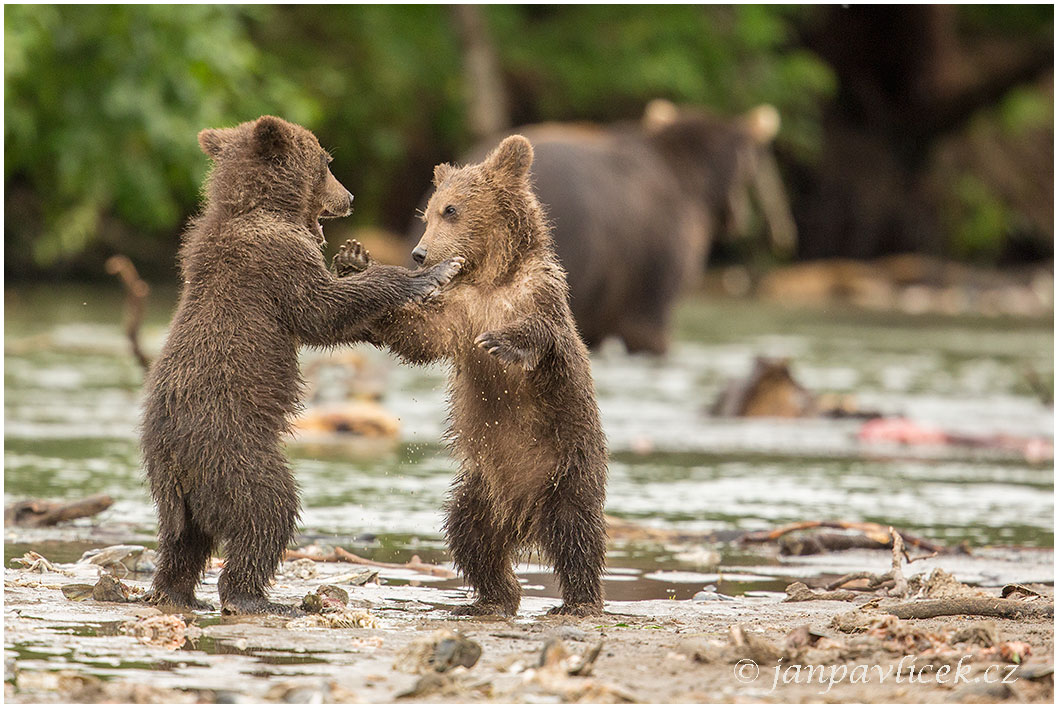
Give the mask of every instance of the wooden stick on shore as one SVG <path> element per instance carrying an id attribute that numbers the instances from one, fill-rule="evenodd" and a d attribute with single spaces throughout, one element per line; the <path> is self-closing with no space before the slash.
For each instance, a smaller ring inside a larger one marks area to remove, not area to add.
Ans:
<path id="1" fill-rule="evenodd" d="M 295 550 L 287 550 L 284 558 L 288 560 L 301 559 L 307 559 L 318 562 L 345 562 L 385 568 L 393 568 L 406 569 L 447 579 L 457 577 L 456 572 L 448 568 L 423 562 L 418 555 L 413 555 L 410 561 L 406 563 L 397 563 L 374 561 L 354 554 L 336 545 L 333 554 L 316 554 Z"/>

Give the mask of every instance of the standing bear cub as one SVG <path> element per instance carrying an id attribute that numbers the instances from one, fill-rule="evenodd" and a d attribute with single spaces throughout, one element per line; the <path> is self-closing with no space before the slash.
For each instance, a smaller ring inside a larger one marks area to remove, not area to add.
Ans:
<path id="1" fill-rule="evenodd" d="M 604 507 L 607 457 L 586 347 L 578 335 L 567 301 L 567 284 L 553 248 L 550 233 L 529 181 L 533 149 L 523 136 L 511 136 L 481 163 L 457 169 L 443 163 L 434 170 L 435 191 L 425 211 L 426 230 L 412 257 L 425 267 L 459 256 L 466 260 L 459 280 L 432 302 L 402 307 L 370 327 L 367 339 L 390 348 L 416 364 L 445 358 L 451 363 L 449 437 L 461 469 L 446 506 L 445 532 L 455 563 L 478 594 L 476 603 L 456 609 L 461 614 L 516 614 L 522 593 L 512 567 L 515 554 L 528 547 L 539 549 L 552 563 L 560 581 L 563 604 L 550 612 L 581 615 L 601 613 L 605 544 Z M 347 244 L 336 258 L 344 268 L 358 268 L 367 262 L 357 244 Z"/>
<path id="2" fill-rule="evenodd" d="M 185 235 L 180 254 L 183 288 L 166 343 L 147 378 L 142 437 L 147 476 L 159 517 L 159 558 L 152 588 L 145 600 L 158 604 L 208 608 L 193 595 L 215 546 L 223 541 L 228 557 L 218 585 L 224 613 L 296 613 L 291 607 L 268 602 L 265 592 L 295 530 L 299 512 L 298 488 L 281 450 L 281 438 L 297 408 L 301 384 L 297 363 L 298 344 L 329 346 L 344 342 L 350 329 L 406 304 L 419 302 L 435 293 L 459 272 L 459 260 L 447 260 L 424 272 L 377 265 L 346 279 L 333 276 L 322 257 L 323 233 L 319 219 L 349 215 L 353 197 L 329 172 L 330 157 L 310 131 L 274 117 L 267 116 L 229 129 L 201 131 L 198 142 L 215 164 L 205 190 L 206 204 Z"/>

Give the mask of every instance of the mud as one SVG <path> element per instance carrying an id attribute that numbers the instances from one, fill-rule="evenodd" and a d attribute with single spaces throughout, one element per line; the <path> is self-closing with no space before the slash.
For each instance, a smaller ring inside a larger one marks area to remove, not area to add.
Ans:
<path id="1" fill-rule="evenodd" d="M 175 613 L 132 602 L 68 601 L 62 586 L 98 584 L 103 568 L 84 562 L 5 569 L 5 698 L 9 703 L 38 702 L 626 702 L 859 701 L 936 702 L 969 701 L 1050 702 L 1053 698 L 1053 620 L 1017 620 L 952 617 L 900 621 L 884 612 L 886 603 L 862 594 L 853 601 L 785 602 L 785 593 L 757 590 L 736 596 L 699 592 L 699 600 L 608 600 L 603 616 L 581 619 L 543 615 L 556 599 L 534 593 L 535 567 L 519 567 L 527 594 L 517 618 L 454 619 L 449 609 L 467 601 L 467 591 L 456 582 L 405 569 L 374 568 L 300 560 L 286 562 L 273 590 L 275 600 L 295 604 L 314 594 L 348 595 L 348 609 L 294 620 L 274 617 L 223 618 L 217 613 Z M 1053 603 L 1052 550 L 985 550 L 973 556 L 943 555 L 907 565 L 909 576 L 949 567 L 955 575 L 938 593 L 957 591 L 960 584 L 1002 577 L 1003 583 L 1020 583 Z M 815 559 L 774 557 L 786 580 L 798 575 L 816 590 L 839 574 L 855 568 L 885 569 L 891 553 L 859 550 Z M 641 573 L 610 564 L 607 589 L 634 583 L 626 577 L 673 576 L 672 572 Z M 209 571 L 201 595 L 216 605 L 217 565 Z M 148 586 L 149 575 L 130 572 L 122 582 L 132 588 Z M 998 597 L 1000 585 L 986 583 L 969 591 Z M 693 574 L 690 585 L 702 588 L 710 576 Z M 719 566 L 718 576 L 748 571 Z M 764 579 L 767 567 L 751 567 Z"/>

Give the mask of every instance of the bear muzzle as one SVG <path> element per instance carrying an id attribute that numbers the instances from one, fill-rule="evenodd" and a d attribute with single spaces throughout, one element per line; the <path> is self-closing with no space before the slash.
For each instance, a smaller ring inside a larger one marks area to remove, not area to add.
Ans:
<path id="1" fill-rule="evenodd" d="M 319 216 L 324 219 L 345 217 L 352 213 L 354 196 L 346 190 L 344 198 L 336 199 L 324 205 L 324 209 Z"/>

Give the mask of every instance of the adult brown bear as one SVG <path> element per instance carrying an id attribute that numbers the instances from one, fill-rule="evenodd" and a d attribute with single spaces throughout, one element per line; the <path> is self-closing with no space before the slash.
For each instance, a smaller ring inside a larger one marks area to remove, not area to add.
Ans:
<path id="1" fill-rule="evenodd" d="M 714 236 L 743 211 L 740 201 L 755 170 L 759 151 L 778 131 L 778 114 L 771 106 L 762 106 L 735 119 L 721 119 L 697 109 L 679 108 L 664 100 L 650 103 L 642 120 L 602 126 L 545 123 L 516 129 L 534 145 L 533 186 L 551 224 L 556 251 L 568 275 L 571 307 L 580 333 L 590 348 L 611 335 L 621 338 L 630 352 L 664 353 L 669 345 L 670 313 L 677 295 L 701 274 Z M 478 162 L 497 140 L 493 139 L 467 154 L 466 162 Z M 422 232 L 420 225 L 409 232 L 417 240 Z"/>

